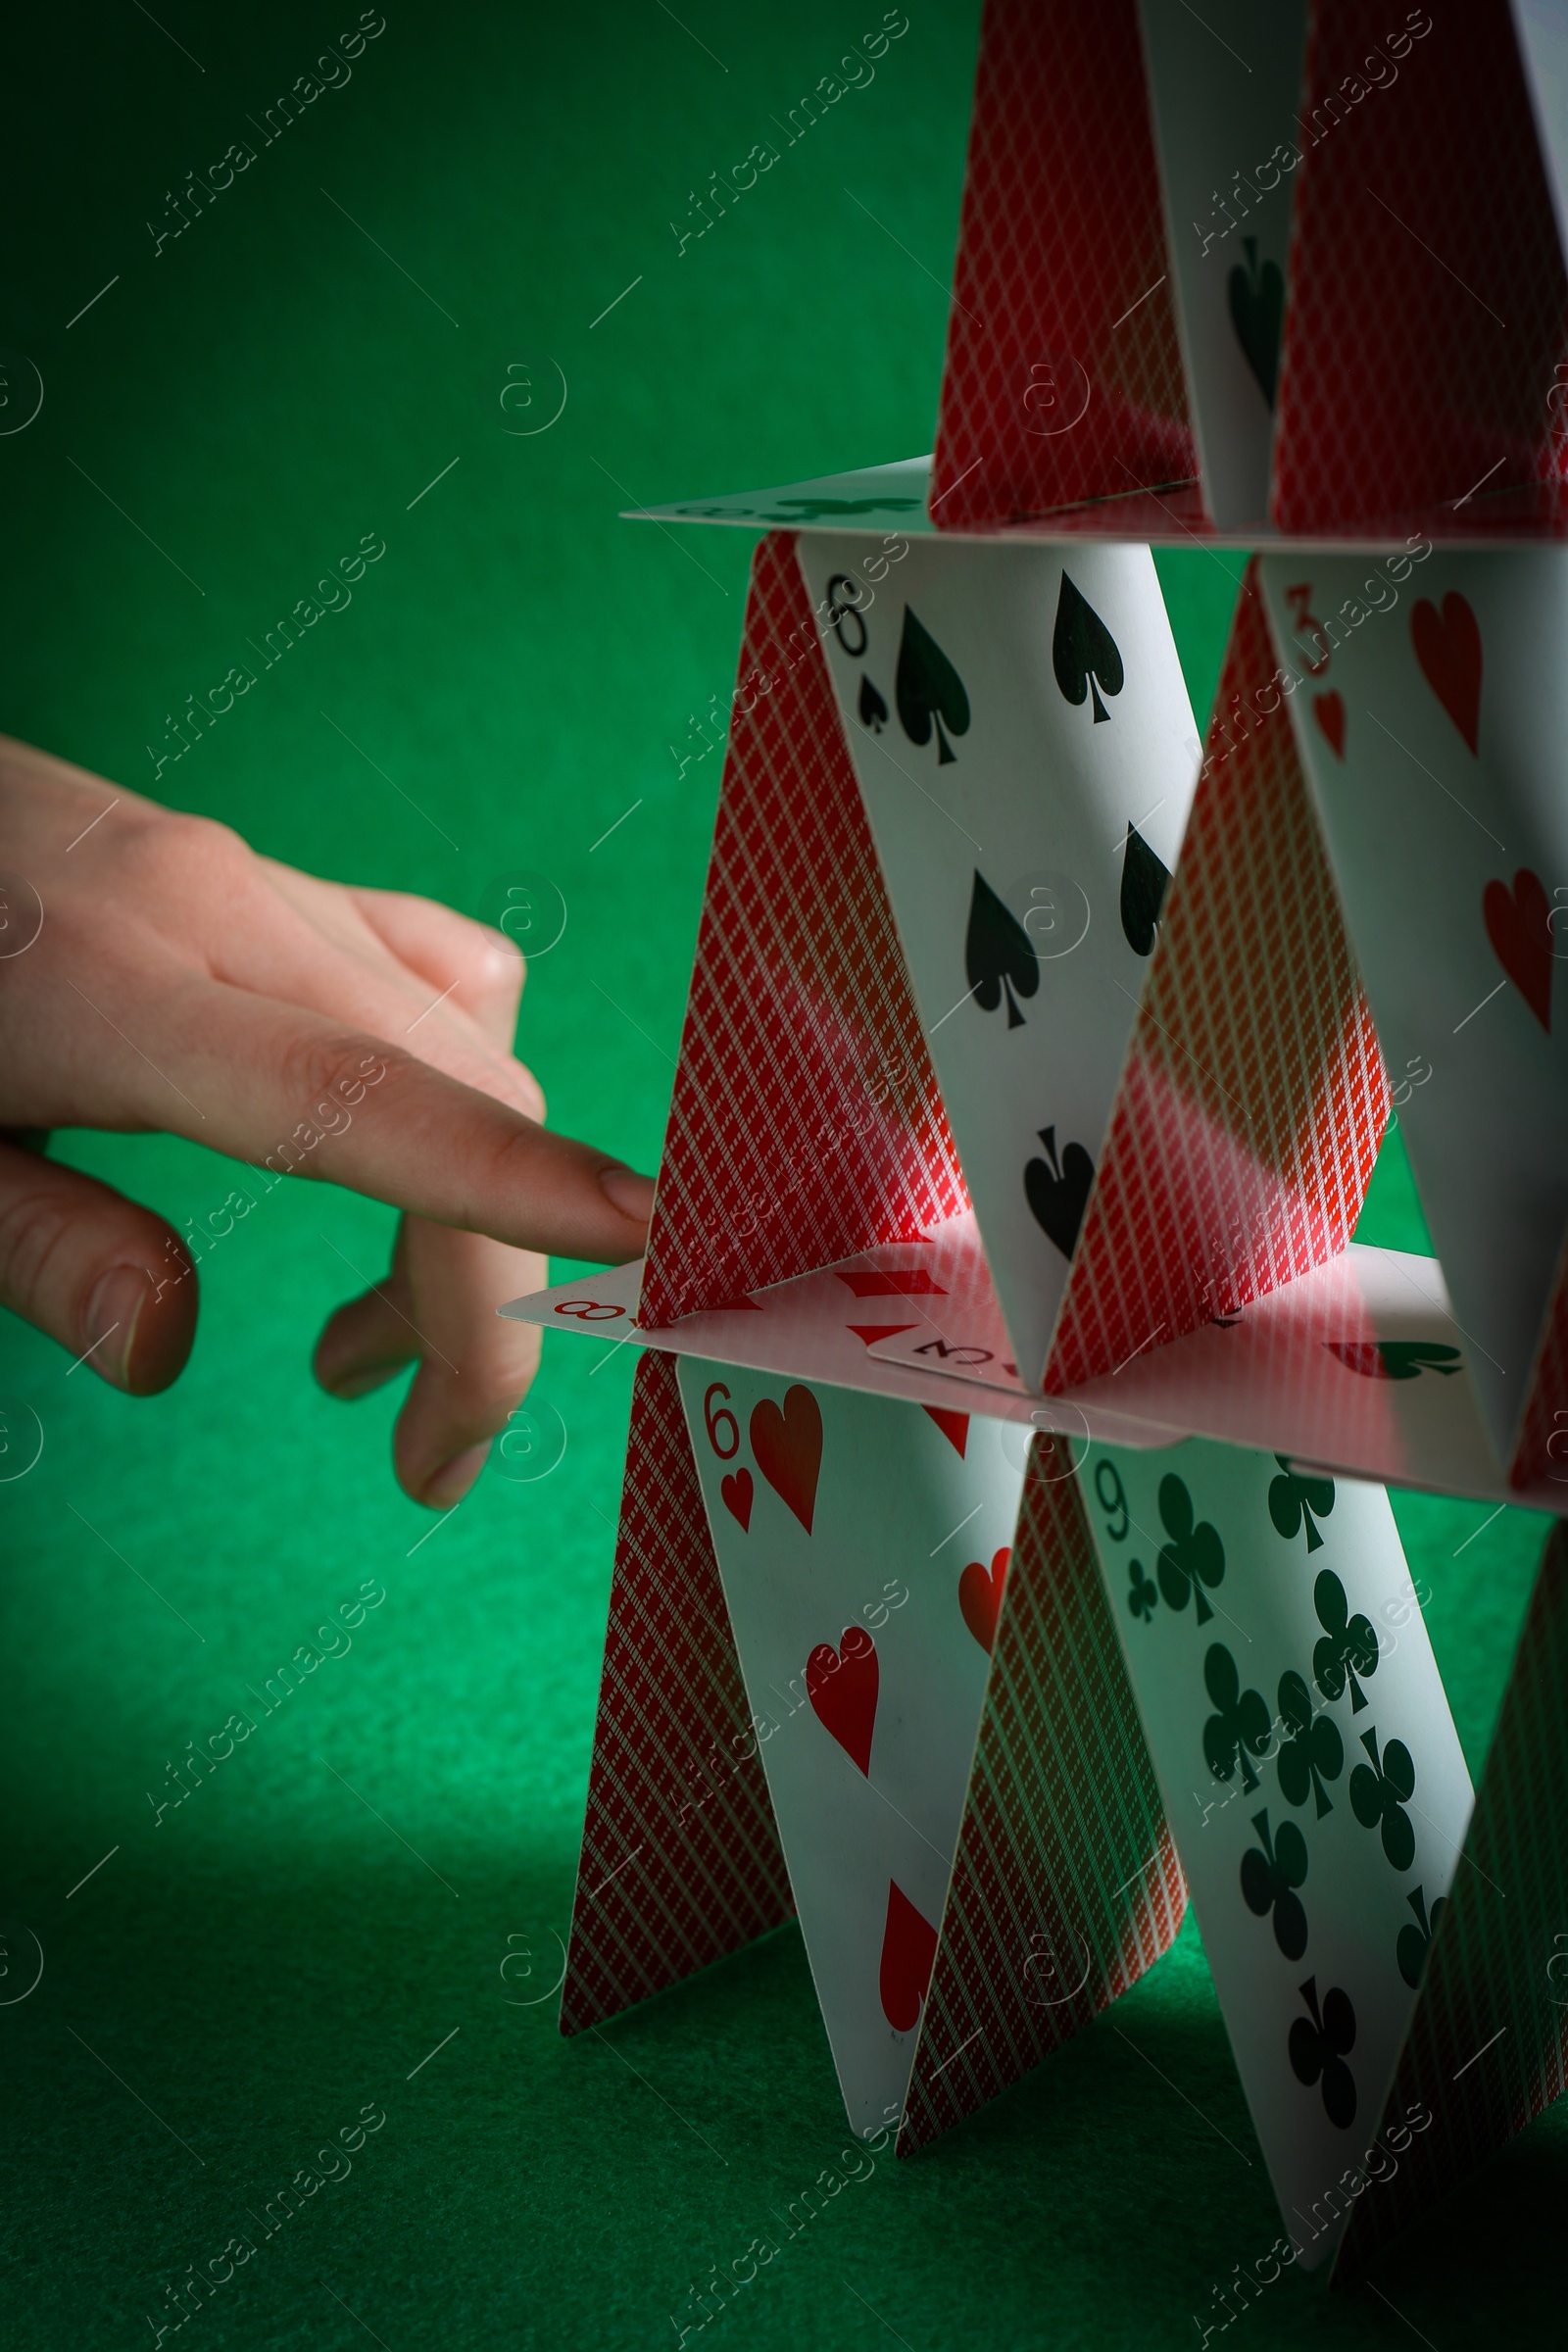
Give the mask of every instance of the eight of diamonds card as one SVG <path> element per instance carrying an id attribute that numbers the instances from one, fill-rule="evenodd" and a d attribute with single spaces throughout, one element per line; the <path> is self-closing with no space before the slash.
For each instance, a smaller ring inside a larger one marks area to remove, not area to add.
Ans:
<path id="1" fill-rule="evenodd" d="M 1138 1452 L 1093 1446 L 1082 1473 L 1097 1549 L 1116 1615 L 1133 1688 L 1250 2108 L 1286 2222 L 1306 2211 L 1375 2133 L 1415 2002 L 1427 1942 L 1456 1867 L 1472 1807 L 1472 1788 L 1384 1489 L 1295 1469 L 1287 1459 L 1193 1440 L 1175 1448 Z M 1326 2236 L 1301 2257 L 1308 2268 L 1334 2250 Z"/>

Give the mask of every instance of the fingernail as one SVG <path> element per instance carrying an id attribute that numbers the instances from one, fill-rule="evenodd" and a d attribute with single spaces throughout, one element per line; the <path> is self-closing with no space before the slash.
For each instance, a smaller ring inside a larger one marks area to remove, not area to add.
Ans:
<path id="1" fill-rule="evenodd" d="M 425 1484 L 423 1497 L 427 1504 L 437 1508 L 450 1508 L 465 1496 L 477 1478 L 488 1456 L 490 1448 L 489 1441 L 485 1441 L 450 1458 Z"/>
<path id="2" fill-rule="evenodd" d="M 126 1383 L 137 1324 L 152 1288 L 144 1270 L 121 1265 L 102 1275 L 90 1298 L 85 1320 L 85 1336 L 90 1363 L 107 1379 L 123 1388 Z"/>
<path id="3" fill-rule="evenodd" d="M 655 1195 L 655 1181 L 622 1165 L 611 1165 L 599 1170 L 599 1181 L 607 1196 L 621 1214 L 645 1225 L 651 1217 Z"/>

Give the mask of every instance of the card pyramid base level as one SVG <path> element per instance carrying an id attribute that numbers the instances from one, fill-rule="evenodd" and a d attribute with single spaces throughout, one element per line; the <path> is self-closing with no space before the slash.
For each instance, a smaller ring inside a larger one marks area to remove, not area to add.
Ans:
<path id="1" fill-rule="evenodd" d="M 1436 1930 L 1423 1985 L 1377 2136 L 1388 2152 L 1375 2173 L 1356 2156 L 1339 2182 L 1325 2184 L 1325 2200 L 1356 2201 L 1333 2273 L 1337 2283 L 1359 2276 L 1381 2247 L 1500 2149 L 1568 2087 L 1568 1825 L 1561 1794 L 1568 1782 L 1568 1532 L 1559 1524 L 1548 1537 L 1445 1915 Z"/>
<path id="2" fill-rule="evenodd" d="M 1037 1440 L 1031 1455 L 956 1858 L 897 2145 L 902 2155 L 920 2147 L 1018 2079 L 1137 1980 L 1175 1937 L 1186 1892 L 1159 1801 L 1074 1478 L 1050 1475 L 1060 1455 Z M 561 2016 L 563 2033 L 583 2032 L 749 1942 L 793 1916 L 793 1903 L 708 1528 L 671 1355 L 648 1352 L 637 1369 L 587 1813 Z"/>
<path id="3" fill-rule="evenodd" d="M 1032 1445 L 964 1814 L 897 2152 L 919 2148 L 1020 2078 L 1136 1982 L 1174 1940 L 1186 1908 L 1186 1888 L 1161 1805 L 1074 1474 L 1058 1474 L 1066 1449 L 1037 1438 Z"/>
<path id="4" fill-rule="evenodd" d="M 563 2034 L 585 2031 L 755 1939 L 794 1916 L 788 1882 L 710 1540 L 671 1355 L 647 1353 L 637 1366 L 586 1816 L 561 2014 Z"/>

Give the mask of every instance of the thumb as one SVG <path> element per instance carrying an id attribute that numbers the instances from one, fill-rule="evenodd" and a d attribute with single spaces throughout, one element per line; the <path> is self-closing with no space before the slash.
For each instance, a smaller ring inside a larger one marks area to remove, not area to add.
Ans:
<path id="1" fill-rule="evenodd" d="M 113 1385 L 138 1396 L 165 1390 L 182 1371 L 193 1342 L 197 1313 L 197 1277 L 188 1253 L 167 1221 L 89 1176 L 0 1139 L 0 1302 L 44 1332 Z"/>

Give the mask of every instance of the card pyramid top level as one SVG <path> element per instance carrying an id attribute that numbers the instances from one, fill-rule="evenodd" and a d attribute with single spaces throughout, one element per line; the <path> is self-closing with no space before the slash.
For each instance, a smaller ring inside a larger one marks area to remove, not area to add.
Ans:
<path id="1" fill-rule="evenodd" d="M 1440 17 L 1349 0 L 1223 0 L 1199 15 L 1176 0 L 1102 0 L 1095 7 L 988 0 L 984 10 L 934 458 L 762 493 L 656 510 L 671 518 L 1140 540 L 1380 546 L 1409 535 L 1494 546 L 1568 536 L 1568 281 L 1559 230 L 1568 162 L 1568 20 L 1538 0 L 1471 0 Z"/>

